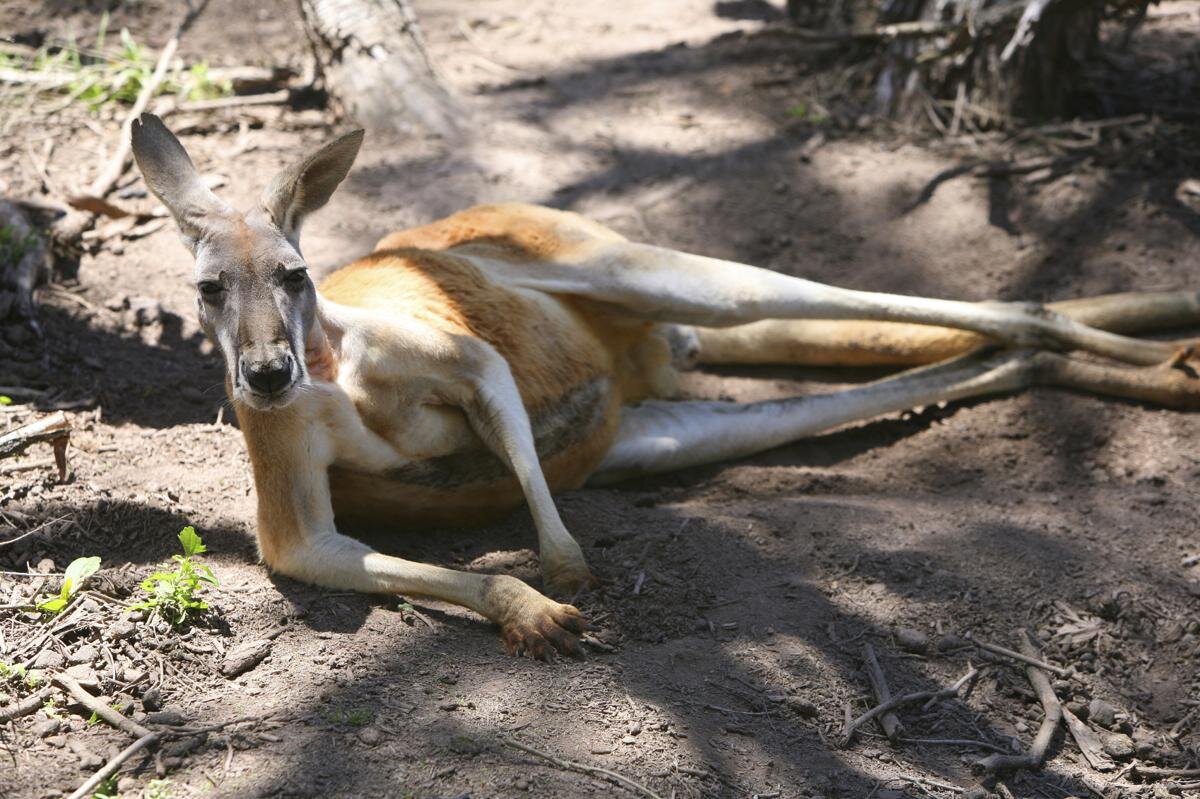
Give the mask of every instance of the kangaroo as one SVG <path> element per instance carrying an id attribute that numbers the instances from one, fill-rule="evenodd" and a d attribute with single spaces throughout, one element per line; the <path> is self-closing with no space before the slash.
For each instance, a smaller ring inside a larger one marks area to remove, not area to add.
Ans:
<path id="1" fill-rule="evenodd" d="M 588 623 L 575 607 L 555 601 L 514 576 L 468 573 L 387 556 L 338 531 L 336 524 L 477 524 L 527 503 L 535 524 L 544 583 L 551 594 L 568 596 L 593 581 L 581 549 L 559 518 L 552 492 L 753 454 L 836 426 L 930 403 L 1052 384 L 1187 408 L 1200 404 L 1200 391 L 1179 344 L 1126 337 L 1087 324 L 1135 332 L 1198 322 L 1200 306 L 1195 292 L 1121 295 L 1043 307 L 1029 304 L 973 303 L 844 290 L 746 265 L 635 243 L 574 213 L 521 204 L 475 207 L 432 224 L 384 236 L 372 253 L 339 269 L 315 287 L 298 244 L 303 221 L 327 202 L 355 160 L 364 132 L 347 133 L 279 172 L 250 211 L 237 212 L 204 186 L 183 146 L 157 117 L 146 113 L 132 126 L 132 150 L 147 185 L 171 212 L 194 259 L 199 321 L 224 356 L 226 388 L 245 438 L 257 493 L 257 539 L 263 562 L 279 574 L 338 589 L 426 596 L 466 606 L 499 625 L 507 652 L 545 658 L 576 651 Z M 838 393 L 753 403 L 672 401 L 679 369 L 695 361 L 758 362 L 768 359 L 792 362 L 934 364 Z M 1080 350 L 1138 366 L 1120 366 L 1070 358 L 1065 350 Z"/>

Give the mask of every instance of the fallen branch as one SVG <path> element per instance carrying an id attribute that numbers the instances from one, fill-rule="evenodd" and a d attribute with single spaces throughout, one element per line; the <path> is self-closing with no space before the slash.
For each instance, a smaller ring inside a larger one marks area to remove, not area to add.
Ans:
<path id="1" fill-rule="evenodd" d="M 1026 672 L 1042 706 L 1045 714 L 1040 728 L 1028 752 L 1022 755 L 992 755 L 977 761 L 974 767 L 983 773 L 991 775 L 1018 769 L 1039 769 L 1045 761 L 1050 744 L 1057 729 L 1063 718 L 1063 710 L 1043 669 L 1037 665 L 1038 653 L 1027 633 L 1021 631 L 1021 646 L 1027 667 Z"/>
<path id="2" fill-rule="evenodd" d="M 105 722 L 138 738 L 143 738 L 153 734 L 156 738 L 158 734 L 121 714 L 111 707 L 90 694 L 73 678 L 61 672 L 57 672 L 52 675 L 51 680 L 67 690 L 76 701 Z"/>
<path id="3" fill-rule="evenodd" d="M 870 643 L 864 643 L 863 649 L 866 671 L 876 699 L 878 703 L 885 703 L 891 699 L 891 692 L 873 647 Z M 894 743 L 900 738 L 904 730 L 903 725 L 897 715 L 893 712 L 887 712 L 879 716 L 880 724 L 887 738 Z"/>
<path id="4" fill-rule="evenodd" d="M 970 665 L 968 671 L 950 687 L 932 691 L 923 691 L 906 694 L 895 697 L 870 709 L 856 718 L 847 721 L 839 744 L 842 748 L 849 744 L 858 728 L 875 718 L 900 706 L 957 696 L 964 686 L 969 685 L 980 672 Z"/>
<path id="5" fill-rule="evenodd" d="M 502 737 L 498 740 L 505 745 L 542 758 L 561 768 L 604 777 L 617 783 L 631 791 L 653 799 L 663 799 L 660 795 L 643 785 L 627 777 L 611 770 L 562 759 L 548 753 L 533 748 L 514 740 Z"/>
<path id="6" fill-rule="evenodd" d="M 0 725 L 34 712 L 42 706 L 51 693 L 53 689 L 47 686 L 25 698 L 6 707 L 0 709 Z"/>
<path id="7" fill-rule="evenodd" d="M 159 738 L 159 734 L 155 732 L 148 732 L 108 761 L 100 770 L 96 772 L 82 785 L 67 798 L 70 799 L 84 799 L 91 796 L 97 788 L 120 768 L 122 764 L 138 752 L 156 743 Z"/>
<path id="8" fill-rule="evenodd" d="M 969 739 L 940 739 L 918 738 L 899 738 L 896 742 L 904 744 L 953 746 L 972 747 L 1000 753 L 1007 753 L 1007 750 L 997 745 L 985 741 Z"/>
<path id="9" fill-rule="evenodd" d="M 191 112 L 250 106 L 287 104 L 291 99 L 293 93 L 288 89 L 282 89 L 275 92 L 249 95 L 242 95 L 204 100 L 185 102 L 179 104 L 172 110 L 180 112 Z"/>
<path id="10" fill-rule="evenodd" d="M 1163 768 L 1137 765 L 1131 770 L 1140 777 L 1157 779 L 1160 778 L 1183 778 L 1200 777 L 1200 768 Z"/>
<path id="11" fill-rule="evenodd" d="M 65 449 L 70 437 L 71 425 L 62 411 L 21 426 L 0 435 L 0 458 L 8 457 L 19 453 L 36 443 L 51 443 L 54 448 L 55 461 L 59 469 L 60 479 L 65 478 L 66 468 Z"/>
<path id="12" fill-rule="evenodd" d="M 1072 672 L 1068 669 L 1051 664 L 1039 658 L 1000 646 L 982 641 L 972 637 L 971 633 L 965 633 L 962 638 L 980 649 L 1012 659 L 1041 669 L 1063 677 L 1069 677 Z"/>

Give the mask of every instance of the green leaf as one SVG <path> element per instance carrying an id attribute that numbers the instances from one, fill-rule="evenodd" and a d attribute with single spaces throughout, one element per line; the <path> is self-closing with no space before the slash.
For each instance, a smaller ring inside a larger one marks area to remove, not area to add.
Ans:
<path id="1" fill-rule="evenodd" d="M 0 395 L 0 406 L 8 406 L 13 404 L 13 400 L 9 397 L 5 395 Z"/>
<path id="2" fill-rule="evenodd" d="M 199 578 L 215 586 L 220 584 L 211 569 L 206 565 L 197 563 L 196 568 L 200 573 Z"/>
<path id="3" fill-rule="evenodd" d="M 74 559 L 68 566 L 66 570 L 63 585 L 63 591 L 67 593 L 68 597 L 74 595 L 82 586 L 85 580 L 100 570 L 101 558 L 97 556 L 92 556 Z"/>
<path id="4" fill-rule="evenodd" d="M 803 119 L 807 117 L 809 113 L 809 108 L 807 104 L 803 102 L 800 102 L 788 108 L 787 111 L 788 115 L 794 118 Z"/>
<path id="5" fill-rule="evenodd" d="M 192 526 L 187 526 L 180 532 L 178 536 L 183 548 L 185 556 L 189 557 L 206 552 L 207 548 L 203 544 L 200 538 Z"/>
<path id="6" fill-rule="evenodd" d="M 66 607 L 68 600 L 60 596 L 38 604 L 37 608 L 45 612 L 52 613 L 57 613 Z"/>

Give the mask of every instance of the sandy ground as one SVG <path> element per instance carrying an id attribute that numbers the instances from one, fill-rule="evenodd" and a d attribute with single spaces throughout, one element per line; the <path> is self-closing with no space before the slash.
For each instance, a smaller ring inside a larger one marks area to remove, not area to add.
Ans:
<path id="1" fill-rule="evenodd" d="M 171 796 L 452 797 L 633 795 L 621 788 L 503 746 L 504 736 L 564 758 L 621 772 L 665 796 L 856 797 L 946 796 L 979 783 L 969 768 L 982 749 L 924 743 L 890 744 L 872 727 L 847 749 L 836 746 L 845 711 L 869 706 L 861 647 L 872 642 L 895 693 L 947 686 L 972 663 L 991 664 L 967 699 L 903 713 L 908 737 L 1028 745 L 1042 717 L 1023 672 L 952 644 L 966 631 L 1010 646 L 1020 626 L 1040 632 L 1047 657 L 1077 670 L 1054 688 L 1077 711 L 1100 699 L 1118 710 L 1112 729 L 1133 736 L 1143 763 L 1186 766 L 1200 742 L 1185 716 L 1200 704 L 1200 567 L 1180 565 L 1200 548 L 1195 529 L 1200 437 L 1192 415 L 1050 391 L 906 413 L 791 445 L 746 461 L 560 497 L 559 507 L 604 586 L 580 599 L 607 647 L 585 660 L 547 664 L 505 657 L 494 628 L 461 608 L 417 602 L 418 618 L 395 600 L 322 591 L 270 575 L 256 562 L 249 462 L 221 401 L 221 366 L 195 326 L 189 257 L 169 227 L 85 258 L 77 287 L 43 291 L 46 357 L 0 356 L 0 382 L 50 390 L 57 402 L 79 401 L 69 482 L 58 483 L 47 468 L 0 476 L 0 517 L 19 530 L 65 518 L 0 551 L 0 569 L 100 554 L 105 591 L 119 596 L 176 550 L 175 533 L 186 523 L 200 530 L 222 587 L 211 594 L 214 623 L 196 630 L 193 649 L 159 648 L 166 671 L 106 685 L 142 714 L 146 687 L 157 682 L 165 708 L 199 724 L 277 712 L 284 718 L 185 740 L 126 771 L 119 792 L 137 797 L 159 776 Z M 865 130 L 801 120 L 788 110 L 819 99 L 828 82 L 820 59 L 790 38 L 762 32 L 783 16 L 771 3 L 674 1 L 562 4 L 539 0 L 416 1 L 433 57 L 478 121 L 475 141 L 455 149 L 425 135 L 369 135 L 356 169 L 328 208 L 305 226 L 305 256 L 322 272 L 368 250 L 381 234 L 482 202 L 520 199 L 583 212 L 639 240 L 742 261 L 851 287 L 967 299 L 1053 299 L 1122 290 L 1194 287 L 1200 218 L 1179 186 L 1197 173 L 1196 151 L 1156 142 L 1043 180 L 954 178 L 916 205 L 932 178 L 972 156 L 971 148 L 881 126 Z M 54 709 L 0 727 L 0 796 L 28 799 L 66 795 L 127 737 Z M 220 64 L 301 62 L 303 41 L 293 4 L 214 1 L 184 41 L 182 54 Z M 268 111 L 264 129 L 182 136 L 202 172 L 222 178 L 221 195 L 244 207 L 283 163 L 331 134 Z M 388 551 L 449 566 L 538 578 L 531 521 L 525 513 L 475 531 L 407 530 L 372 542 Z M 86 185 L 117 125 L 103 119 L 65 134 L 24 119 L 0 150 L 0 193 L 30 194 L 39 180 L 27 155 L 58 135 L 47 169 L 59 186 Z M 830 389 L 871 376 L 788 369 L 733 369 L 688 375 L 688 394 L 749 400 Z M 1088 796 L 1105 781 L 1060 734 L 1048 767 L 1007 782 L 1016 797 Z M 100 4 L 0 3 L 11 31 L 94 32 Z M 1151 21 L 1133 52 L 1161 64 L 1164 41 L 1195 60 L 1194 16 Z M 175 14 L 139 3 L 119 6 L 113 19 L 156 46 Z M 231 680 L 218 672 L 222 653 L 279 629 L 262 664 Z M 13 652 L 30 619 L 0 608 L 0 661 Z M 120 296 L 158 301 L 163 315 L 141 327 Z M 29 588 L 20 579 L 0 576 L 0 606 Z M 829 140 L 808 159 L 805 143 L 820 130 Z M 1115 794 L 1158 796 L 1148 784 Z M 28 417 L 0 415 L 0 429 Z M 36 726 L 61 714 L 58 730 Z"/>

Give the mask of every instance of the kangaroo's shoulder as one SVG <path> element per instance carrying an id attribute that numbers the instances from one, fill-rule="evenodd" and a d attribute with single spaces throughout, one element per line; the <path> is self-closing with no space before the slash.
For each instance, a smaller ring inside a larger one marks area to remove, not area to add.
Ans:
<path id="1" fill-rule="evenodd" d="M 473 251 L 488 249 L 505 258 L 533 261 L 548 260 L 582 245 L 599 241 L 623 241 L 621 234 L 576 213 L 536 205 L 519 203 L 505 203 L 472 207 L 440 220 L 419 227 L 392 233 L 379 240 L 376 251 L 410 247 L 438 251 L 469 249 Z"/>

